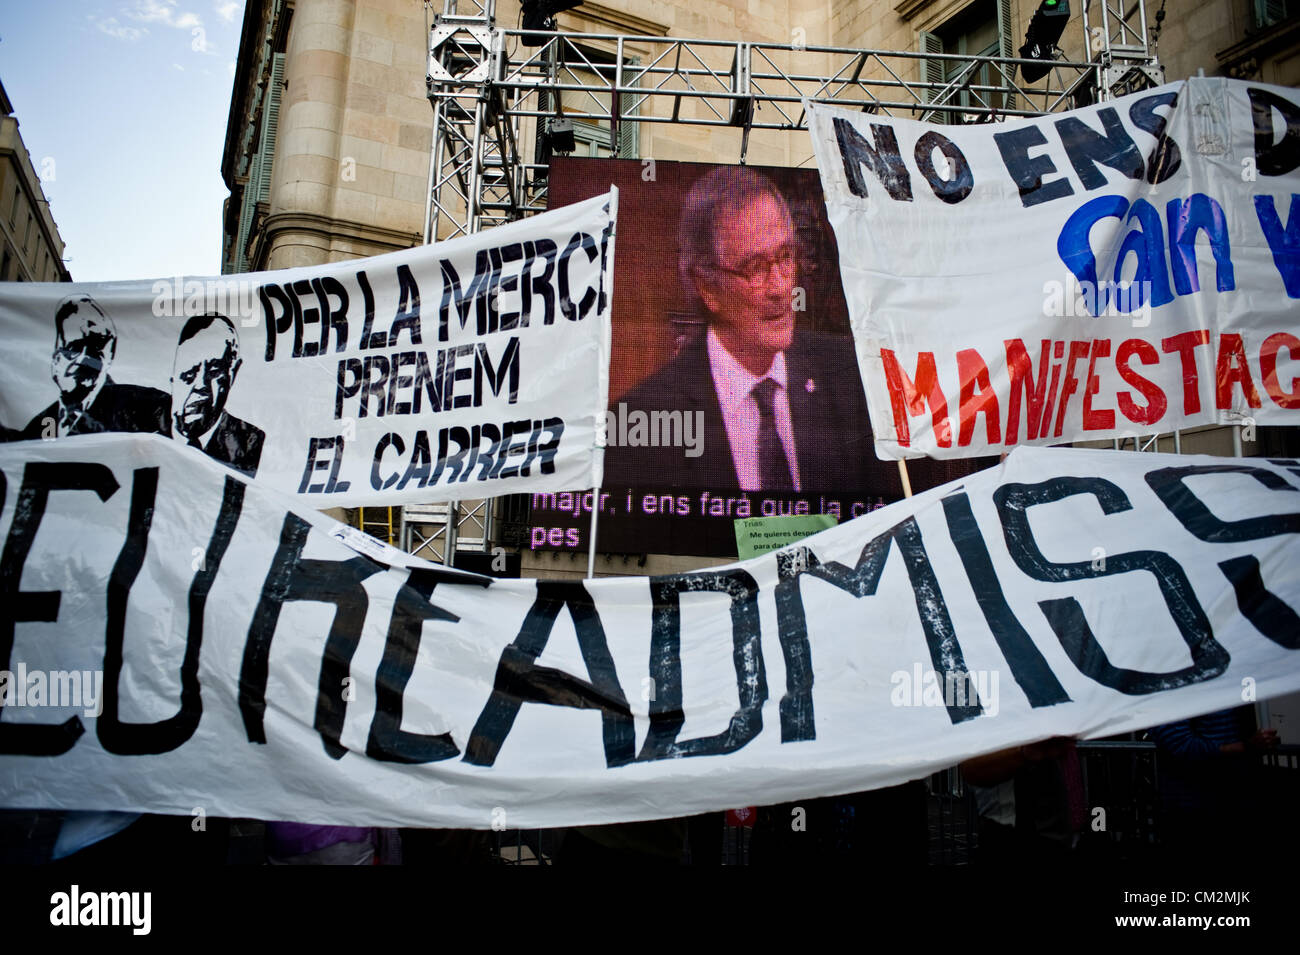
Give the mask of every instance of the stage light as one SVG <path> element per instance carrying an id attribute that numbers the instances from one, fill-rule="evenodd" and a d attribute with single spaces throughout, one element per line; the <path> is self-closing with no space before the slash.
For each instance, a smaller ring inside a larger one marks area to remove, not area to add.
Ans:
<path id="1" fill-rule="evenodd" d="M 1046 76 L 1050 70 L 1054 56 L 1053 52 L 1062 35 L 1070 15 L 1069 0 L 1042 0 L 1028 27 L 1025 44 L 1019 50 L 1020 58 L 1042 61 L 1041 65 L 1021 65 L 1022 78 L 1027 83 L 1034 83 Z"/>
<path id="2" fill-rule="evenodd" d="M 548 139 L 552 153 L 568 155 L 576 150 L 576 144 L 572 121 L 563 117 L 552 117 L 549 122 Z"/>
<path id="3" fill-rule="evenodd" d="M 521 7 L 522 15 L 522 28 L 526 31 L 556 31 L 555 14 L 568 10 L 581 5 L 582 0 L 525 0 Z M 526 32 L 521 40 L 525 46 L 543 46 L 548 38 L 535 34 Z"/>

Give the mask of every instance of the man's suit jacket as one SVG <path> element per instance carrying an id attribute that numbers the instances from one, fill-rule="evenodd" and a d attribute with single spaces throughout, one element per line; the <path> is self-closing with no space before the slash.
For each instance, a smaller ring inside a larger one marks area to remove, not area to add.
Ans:
<path id="1" fill-rule="evenodd" d="M 799 331 L 786 352 L 787 391 L 802 491 L 869 492 L 889 499 L 899 493 L 897 471 L 877 459 L 851 338 Z M 702 455 L 688 458 L 684 448 L 615 446 L 616 433 L 607 436 L 605 486 L 672 486 L 724 490 L 740 487 L 709 364 L 706 334 L 700 334 L 683 346 L 679 354 L 613 404 L 617 422 L 620 402 L 628 410 L 658 411 L 703 412 L 704 431 Z"/>
<path id="2" fill-rule="evenodd" d="M 72 435 L 108 432 L 127 432 L 168 433 L 170 396 L 160 390 L 143 386 L 116 383 L 109 377 L 91 405 L 87 406 L 69 431 Z M 38 414 L 19 432 L 10 432 L 8 438 L 12 440 L 31 440 L 44 438 L 45 420 L 59 418 L 60 404 L 56 401 Z"/>
<path id="3" fill-rule="evenodd" d="M 265 437 L 263 430 L 223 410 L 213 431 L 202 449 L 208 456 L 251 477 L 255 476 L 259 465 Z"/>

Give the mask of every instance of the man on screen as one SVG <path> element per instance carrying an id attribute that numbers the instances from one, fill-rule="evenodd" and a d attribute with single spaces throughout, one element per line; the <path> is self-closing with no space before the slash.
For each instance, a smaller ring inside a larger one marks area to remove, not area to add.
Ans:
<path id="1" fill-rule="evenodd" d="M 683 291 L 708 329 L 684 345 L 676 356 L 620 399 L 628 411 L 702 413 L 704 428 L 702 452 L 692 458 L 684 449 L 610 446 L 605 454 L 607 486 L 671 482 L 677 486 L 791 493 L 812 490 L 859 490 L 872 486 L 867 469 L 875 461 L 865 403 L 850 339 L 811 332 L 798 319 L 806 294 L 798 289 L 800 252 L 793 220 L 785 199 L 768 178 L 746 167 L 717 167 L 696 181 L 688 196 L 680 219 L 678 272 Z"/>
<path id="2" fill-rule="evenodd" d="M 183 327 L 178 341 L 173 370 L 170 432 L 173 437 L 203 451 L 209 456 L 250 476 L 254 476 L 259 465 L 265 434 L 261 429 L 228 413 L 225 406 L 240 365 L 238 336 L 232 323 L 223 315 L 210 313 L 190 318 Z"/>
<path id="3" fill-rule="evenodd" d="M 56 307 L 54 321 L 56 334 L 51 363 L 51 376 L 59 391 L 58 400 L 34 416 L 23 430 L 7 435 L 13 440 L 42 439 L 106 432 L 166 432 L 166 394 L 156 389 L 114 382 L 108 373 L 117 349 L 117 332 L 113 321 L 94 299 L 83 294 L 64 298 Z"/>

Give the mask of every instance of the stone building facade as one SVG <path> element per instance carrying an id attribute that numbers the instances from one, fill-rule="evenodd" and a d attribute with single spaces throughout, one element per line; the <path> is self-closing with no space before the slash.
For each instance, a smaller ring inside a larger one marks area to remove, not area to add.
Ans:
<path id="1" fill-rule="evenodd" d="M 63 262 L 64 244 L 53 218 L 41 184 L 41 178 L 22 140 L 17 117 L 4 88 L 0 84 L 0 281 L 68 282 L 72 279 Z"/>
<path id="2" fill-rule="evenodd" d="M 282 268 L 373 255 L 423 241 L 433 113 L 425 94 L 427 24 L 440 0 L 427 9 L 423 0 L 248 0 L 238 58 L 221 172 L 231 192 L 224 218 L 223 270 L 229 272 Z M 1015 55 L 1037 3 L 1027 0 L 888 0 L 849 3 L 811 0 L 720 0 L 705 7 L 684 0 L 626 0 L 616 6 L 589 1 L 558 16 L 560 28 L 573 32 L 729 40 L 928 53 Z M 1300 0 L 1147 0 L 1147 21 L 1169 81 L 1195 74 L 1228 75 L 1287 85 L 1300 83 Z M 743 133 L 734 127 L 635 123 L 634 140 L 621 144 L 620 155 L 682 161 L 737 162 Z M 812 159 L 806 136 L 756 129 L 747 141 L 747 161 L 755 165 L 804 166 Z M 1080 1 L 1075 0 L 1061 45 L 1068 59 L 1085 60 Z M 917 57 L 901 64 L 903 80 L 943 80 L 946 63 Z M 518 0 L 500 0 L 497 25 L 520 24 Z M 592 42 L 592 61 L 612 55 L 612 45 Z M 631 42 L 624 53 L 634 63 L 650 51 Z M 725 73 L 730 49 L 720 47 L 713 67 Z M 804 54 L 799 67 L 816 69 L 816 56 Z M 587 129 L 594 150 L 600 148 L 600 129 Z M 686 100 L 683 116 L 705 109 Z M 656 102 L 644 108 L 664 112 L 670 105 Z"/>

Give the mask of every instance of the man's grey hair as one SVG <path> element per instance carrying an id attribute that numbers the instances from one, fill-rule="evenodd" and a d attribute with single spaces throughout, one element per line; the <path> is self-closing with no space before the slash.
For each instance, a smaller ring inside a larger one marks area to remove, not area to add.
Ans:
<path id="1" fill-rule="evenodd" d="M 81 294 L 67 297 L 60 301 L 55 312 L 56 346 L 66 342 L 63 330 L 66 320 L 80 311 L 84 308 L 95 313 L 97 323 L 106 327 L 115 342 L 117 334 L 114 322 L 97 302 L 88 295 Z"/>
<path id="2" fill-rule="evenodd" d="M 227 354 L 231 363 L 239 359 L 239 340 L 237 331 L 232 321 L 223 314 L 213 312 L 190 317 L 183 327 L 177 342 L 177 347 L 206 329 L 215 325 L 224 328 L 228 340 Z"/>
<path id="3" fill-rule="evenodd" d="M 745 166 L 717 166 L 695 181 L 685 201 L 679 223 L 679 278 L 686 308 L 702 317 L 708 314 L 696 288 L 694 269 L 717 264 L 717 224 L 725 212 L 741 208 L 761 196 L 767 195 L 773 198 L 794 223 L 788 204 L 776 185 L 766 176 Z"/>

